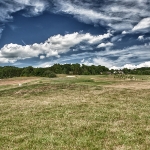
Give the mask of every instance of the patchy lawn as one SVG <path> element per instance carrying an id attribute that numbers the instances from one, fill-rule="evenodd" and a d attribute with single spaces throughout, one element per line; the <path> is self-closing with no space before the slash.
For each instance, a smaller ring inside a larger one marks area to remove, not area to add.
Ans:
<path id="1" fill-rule="evenodd" d="M 24 149 L 29 150 L 47 150 L 51 149 L 58 150 L 62 149 L 69 150 L 83 149 L 88 150 L 94 149 L 111 150 L 149 150 L 150 144 L 150 88 L 148 80 L 142 80 L 142 78 L 135 81 L 128 81 L 115 79 L 111 76 L 78 76 L 75 78 L 68 78 L 64 75 L 54 79 L 44 78 L 24 78 L 24 80 L 20 78 L 8 79 L 9 87 L 4 84 L 0 84 L 0 150 L 20 150 Z M 17 85 L 22 82 L 22 87 Z"/>

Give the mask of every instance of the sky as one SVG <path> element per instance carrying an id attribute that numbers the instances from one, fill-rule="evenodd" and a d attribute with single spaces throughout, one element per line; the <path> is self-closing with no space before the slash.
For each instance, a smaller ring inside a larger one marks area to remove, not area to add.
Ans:
<path id="1" fill-rule="evenodd" d="M 24 67 L 28 66 L 39 67 L 48 67 L 58 63 L 62 64 L 69 63 L 76 63 L 88 65 L 100 65 L 105 66 L 111 69 L 117 69 L 128 68 L 130 69 L 144 67 L 150 67 L 150 0 L 0 0 L 0 66 L 11 66 Z"/>

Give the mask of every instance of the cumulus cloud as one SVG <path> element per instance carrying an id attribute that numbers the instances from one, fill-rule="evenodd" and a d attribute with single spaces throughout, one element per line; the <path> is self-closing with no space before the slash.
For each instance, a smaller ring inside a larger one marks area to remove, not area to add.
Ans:
<path id="1" fill-rule="evenodd" d="M 30 58 L 33 57 L 38 57 L 38 56 L 40 52 L 40 50 L 36 49 L 35 48 L 36 43 L 34 46 L 27 45 L 25 46 L 14 44 L 7 44 L 9 45 L 5 45 L 0 51 L 0 63 L 13 63 L 17 61 L 17 60 Z"/>
<path id="2" fill-rule="evenodd" d="M 136 45 L 122 49 L 107 49 L 104 51 L 81 51 L 78 53 L 72 54 L 68 56 L 68 55 L 63 56 L 58 59 L 54 60 L 51 62 L 40 64 L 40 66 L 45 66 L 45 64 L 48 65 L 48 64 L 51 65 L 55 63 L 62 63 L 60 64 L 70 61 L 80 60 L 81 64 L 90 65 L 102 65 L 107 67 L 111 69 L 134 68 L 139 67 L 137 68 L 144 67 L 149 67 L 149 63 L 150 53 L 149 54 L 150 44 L 148 43 L 145 45 Z M 144 62 L 146 63 L 143 63 Z"/>
<path id="3" fill-rule="evenodd" d="M 46 57 L 50 57 L 54 56 L 59 58 L 61 54 L 63 54 L 69 52 L 74 46 L 79 45 L 82 41 L 82 44 L 86 44 L 79 49 L 84 51 L 87 44 L 92 45 L 99 44 L 101 43 L 103 39 L 107 39 L 111 37 L 112 35 L 109 33 L 107 33 L 103 35 L 99 35 L 95 36 L 88 33 L 84 34 L 76 32 L 75 33 L 69 34 L 63 35 L 65 36 L 60 35 L 56 35 L 51 37 L 43 43 L 38 44 L 36 43 L 32 45 L 25 45 L 25 46 L 14 44 L 8 44 L 4 46 L 4 47 L 0 49 L 0 62 L 3 63 L 10 63 L 14 62 L 18 60 L 31 58 L 35 57 L 39 57 L 40 54 L 40 59 L 44 59 L 46 55 Z M 81 48 L 83 47 L 84 47 L 84 49 L 83 49 Z"/>
<path id="4" fill-rule="evenodd" d="M 65 54 L 70 51 L 79 52 L 79 49 L 86 51 L 87 49 L 92 51 L 95 48 L 112 48 L 99 53 L 95 53 L 94 52 L 92 56 L 96 59 L 86 60 L 85 61 L 93 64 L 104 63 L 108 66 L 113 65 L 118 66 L 122 66 L 125 64 L 133 64 L 137 65 L 137 61 L 142 62 L 147 62 L 150 57 L 149 48 L 150 50 L 150 45 L 148 42 L 149 38 L 142 34 L 149 32 L 150 26 L 150 4 L 148 0 L 108 0 L 103 0 L 102 2 L 98 0 L 88 1 L 90 0 L 33 0 L 4 0 L 0 2 L 0 22 L 4 24 L 9 21 L 12 21 L 14 13 L 21 10 L 25 10 L 23 16 L 29 17 L 39 15 L 45 11 L 50 11 L 54 13 L 71 15 L 80 21 L 88 24 L 101 25 L 105 26 L 109 33 L 102 35 L 94 36 L 89 33 L 85 34 L 79 33 L 67 34 L 63 36 L 62 35 L 58 35 L 51 37 L 43 43 L 36 43 L 32 45 L 25 45 L 25 46 L 14 44 L 8 44 L 3 47 L 0 51 L 0 63 L 12 63 L 18 60 L 26 59 L 36 57 L 40 58 L 42 62 L 42 60 L 47 57 L 55 57 L 60 58 L 62 54 Z M 124 37 L 131 36 L 126 34 L 129 33 L 134 34 L 137 32 L 142 32 L 138 39 L 146 41 L 145 45 L 138 45 L 132 46 L 122 49 L 117 50 L 113 49 L 114 42 L 123 41 Z M 0 37 L 4 29 L 4 28 L 0 26 Z M 13 25 L 11 29 L 16 29 Z M 111 36 L 111 42 L 108 41 Z M 115 36 L 112 37 L 113 32 Z M 83 60 L 84 56 L 81 57 Z"/>
<path id="5" fill-rule="evenodd" d="M 0 63 L 13 63 L 17 61 L 17 60 L 21 60 L 35 57 L 39 57 L 41 60 L 47 57 L 51 57 L 53 56 L 59 58 L 60 61 L 64 61 L 60 56 L 74 49 L 74 46 L 78 46 L 75 48 L 79 48 L 81 54 L 68 56 L 66 60 L 75 58 L 78 59 L 84 59 L 84 64 L 93 65 L 91 64 L 98 65 L 104 65 L 108 67 L 116 66 L 119 67 L 124 66 L 124 64 L 135 64 L 135 65 L 140 62 L 146 62 L 150 57 L 149 48 L 150 50 L 150 43 L 146 43 L 145 45 L 137 45 L 129 47 L 122 49 L 114 50 L 116 49 L 106 49 L 105 51 L 99 52 L 92 52 L 82 53 L 81 50 L 85 50 L 89 47 L 93 45 L 93 48 L 97 48 L 97 47 L 101 48 L 110 47 L 114 44 L 110 42 L 104 43 L 103 39 L 109 39 L 112 35 L 109 33 L 102 35 L 95 36 L 88 33 L 86 34 L 76 32 L 76 33 L 69 34 L 63 35 L 65 36 L 59 35 L 53 36 L 51 37 L 43 43 L 22 46 L 22 45 L 13 44 L 9 44 L 5 45 L 1 50 L 0 48 Z M 90 57 L 93 59 L 85 59 L 85 57 Z M 80 47 L 80 43 L 82 43 L 81 45 Z"/>

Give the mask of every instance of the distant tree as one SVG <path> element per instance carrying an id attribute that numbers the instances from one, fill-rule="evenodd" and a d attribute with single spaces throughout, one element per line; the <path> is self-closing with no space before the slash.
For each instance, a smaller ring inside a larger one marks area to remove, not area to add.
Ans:
<path id="1" fill-rule="evenodd" d="M 31 66 L 27 66 L 29 67 L 24 68 L 22 72 L 21 76 L 28 76 L 26 77 L 30 76 L 34 76 L 34 68 Z"/>
<path id="2" fill-rule="evenodd" d="M 44 72 L 48 69 L 46 68 L 34 68 L 34 75 L 37 76 L 41 76 L 42 77 Z"/>
<path id="3" fill-rule="evenodd" d="M 108 74 L 108 72 L 113 73 L 119 74 L 120 71 L 124 73 L 124 74 L 128 74 L 133 75 L 131 74 L 138 75 L 150 75 L 150 67 L 146 67 L 134 69 L 133 70 L 126 68 L 125 67 L 122 71 L 114 70 L 109 70 L 107 67 L 99 65 L 100 66 L 91 65 L 93 66 L 88 66 L 83 64 L 81 65 L 77 63 L 75 64 L 63 64 L 65 65 L 59 64 L 54 64 L 53 66 L 46 68 L 34 68 L 31 66 L 26 67 L 24 68 L 20 68 L 12 66 L 8 66 L 0 67 L 0 77 L 1 79 L 5 78 L 9 78 L 23 76 L 39 76 L 52 77 L 56 77 L 56 74 L 68 74 L 81 75 L 79 74 L 86 75 L 91 75 L 104 74 Z"/>
<path id="4" fill-rule="evenodd" d="M 76 63 L 77 64 L 72 64 L 71 67 L 71 71 L 72 71 L 74 75 L 80 75 L 82 71 L 81 70 L 80 64 Z"/>

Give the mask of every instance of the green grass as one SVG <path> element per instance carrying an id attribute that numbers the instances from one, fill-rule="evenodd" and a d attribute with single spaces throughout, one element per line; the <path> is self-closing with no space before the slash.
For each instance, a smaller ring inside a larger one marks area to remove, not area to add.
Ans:
<path id="1" fill-rule="evenodd" d="M 0 85 L 0 90 L 9 89 L 7 88 L 12 88 L 12 86 L 10 85 L 2 85 L 1 87 Z"/>
<path id="2" fill-rule="evenodd" d="M 149 150 L 150 144 L 150 89 L 134 89 L 136 88 L 129 89 L 127 88 L 109 87 L 109 85 L 123 84 L 128 84 L 129 81 L 114 80 L 111 76 L 107 76 L 103 77 L 99 76 L 78 76 L 78 78 L 69 78 L 62 77 L 54 79 L 41 78 L 39 81 L 26 84 L 20 87 L 15 87 L 6 89 L 1 85 L 0 98 L 0 150 L 53 150 L 83 150 L 81 149 L 90 150 L 143 150 Z M 147 83 L 149 81 L 141 80 L 140 85 Z M 131 82 L 135 83 L 138 81 L 133 81 Z"/>

